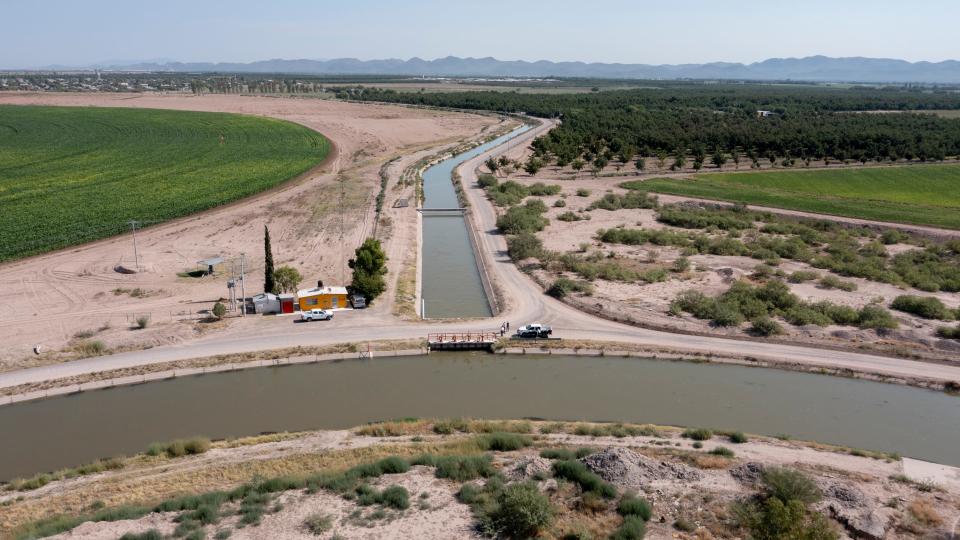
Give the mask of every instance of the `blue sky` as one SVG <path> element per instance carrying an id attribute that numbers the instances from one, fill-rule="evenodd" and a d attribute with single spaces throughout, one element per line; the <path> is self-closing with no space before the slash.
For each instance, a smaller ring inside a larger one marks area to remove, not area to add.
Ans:
<path id="1" fill-rule="evenodd" d="M 960 40 L 955 36 L 960 13 L 959 0 L 915 0 L 911 2 L 884 0 L 811 0 L 792 2 L 772 0 L 676 0 L 652 2 L 644 0 L 487 0 L 476 2 L 429 0 L 341 0 L 334 2 L 323 0 L 168 0 L 147 3 L 134 0 L 0 0 L 4 36 L 0 54 L 0 67 L 33 67 L 52 64 L 73 65 L 112 60 L 171 59 L 187 61 L 250 61 L 274 58 L 435 58 L 449 55 L 534 60 L 538 59 L 636 63 L 695 63 L 711 61 L 751 62 L 768 58 L 812 55 L 888 57 L 915 60 L 960 59 Z"/>

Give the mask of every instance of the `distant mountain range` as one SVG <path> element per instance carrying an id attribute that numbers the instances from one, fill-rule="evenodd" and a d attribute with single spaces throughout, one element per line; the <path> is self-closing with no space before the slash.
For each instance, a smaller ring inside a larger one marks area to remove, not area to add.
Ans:
<path id="1" fill-rule="evenodd" d="M 324 60 L 297 59 L 293 60 L 276 59 L 246 63 L 191 63 L 171 62 L 105 63 L 85 67 L 115 70 L 144 71 L 268 73 L 326 75 L 370 75 L 508 77 L 570 77 L 628 79 L 691 79 L 786 80 L 824 82 L 960 83 L 960 62 L 953 60 L 938 62 L 910 62 L 902 60 L 855 57 L 839 58 L 816 56 L 802 58 L 770 59 L 750 64 L 719 62 L 700 64 L 660 65 L 538 61 L 504 61 L 493 58 L 462 58 L 449 56 L 435 60 L 409 59 L 362 60 L 347 58 Z"/>

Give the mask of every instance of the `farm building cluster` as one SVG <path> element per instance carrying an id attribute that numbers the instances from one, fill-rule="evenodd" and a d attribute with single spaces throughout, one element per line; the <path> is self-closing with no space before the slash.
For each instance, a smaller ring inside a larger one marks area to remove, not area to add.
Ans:
<path id="1" fill-rule="evenodd" d="M 290 293 L 279 294 L 267 293 L 261 293 L 252 297 L 254 312 L 262 314 L 288 314 L 297 311 L 308 311 L 314 309 L 336 310 L 345 309 L 359 309 L 367 307 L 365 299 L 362 295 L 351 295 L 345 286 L 324 286 L 321 281 L 317 287 L 299 290 L 296 294 Z"/>

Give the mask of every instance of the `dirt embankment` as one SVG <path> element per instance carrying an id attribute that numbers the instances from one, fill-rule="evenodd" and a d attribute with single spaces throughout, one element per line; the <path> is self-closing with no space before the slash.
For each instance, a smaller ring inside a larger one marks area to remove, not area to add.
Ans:
<path id="1" fill-rule="evenodd" d="M 790 469 L 811 480 L 810 511 L 845 538 L 947 538 L 960 514 L 960 477 L 957 470 L 860 450 L 732 433 L 684 432 L 676 428 L 645 425 L 469 420 L 439 421 L 420 420 L 369 425 L 355 430 L 272 435 L 217 443 L 204 454 L 179 458 L 140 456 L 126 459 L 116 470 L 52 482 L 40 488 L 0 494 L 0 532 L 8 534 L 41 517 L 57 513 L 75 515 L 124 505 L 155 504 L 172 496 L 233 489 L 242 483 L 283 476 L 283 482 L 266 482 L 259 496 L 211 503 L 218 511 L 199 514 L 176 511 L 131 514 L 129 519 L 81 523 L 58 538 L 112 538 L 153 529 L 168 535 L 185 523 L 210 537 L 229 529 L 232 538 L 311 538 L 310 518 L 321 517 L 323 533 L 348 538 L 477 538 L 478 515 L 456 495 L 467 483 L 484 490 L 496 475 L 509 485 L 531 481 L 550 503 L 553 516 L 540 533 L 549 539 L 580 531 L 604 538 L 624 522 L 615 510 L 621 497 L 634 493 L 650 502 L 647 538 L 744 538 L 731 508 L 764 492 L 767 472 Z M 295 481 L 319 473 L 333 473 L 391 456 L 409 459 L 427 452 L 436 456 L 457 455 L 490 456 L 490 465 L 474 462 L 479 469 L 461 468 L 455 477 L 440 472 L 436 461 L 417 459 L 411 468 L 392 463 L 388 471 L 356 480 L 369 486 L 356 492 L 342 483 L 324 483 L 317 489 L 305 489 Z M 574 459 L 614 490 L 608 499 L 557 473 L 556 462 Z M 398 485 L 407 493 L 406 504 L 391 504 L 371 495 Z M 488 432 L 505 432 L 493 446 Z"/>
<path id="2" fill-rule="evenodd" d="M 137 107 L 241 113 L 268 116 L 296 122 L 321 132 L 335 143 L 337 155 L 304 177 L 247 200 L 137 232 L 138 251 L 145 271 L 134 275 L 114 272 L 116 265 L 133 266 L 132 239 L 123 236 L 0 266 L 0 281 L 5 289 L 5 308 L 0 315 L 0 333 L 5 345 L 0 354 L 0 369 L 10 369 L 86 355 L 99 345 L 113 351 L 176 343 L 221 331 L 237 322 L 236 318 L 215 325 L 200 323 L 214 302 L 229 295 L 226 285 L 230 267 L 239 268 L 241 254 L 245 254 L 246 294 L 250 297 L 262 288 L 263 225 L 270 227 L 275 264 L 296 266 L 304 277 L 303 287 L 322 279 L 327 285 L 349 282 L 348 258 L 374 227 L 374 200 L 380 188 L 380 169 L 391 159 L 391 171 L 398 171 L 441 146 L 455 144 L 484 134 L 502 121 L 494 117 L 380 105 L 363 105 L 316 99 L 226 96 L 75 94 L 0 94 L 0 104 Z M 404 253 L 415 240 L 415 213 L 411 207 L 407 215 L 390 210 L 377 235 L 388 243 L 391 273 L 399 273 Z M 196 269 L 198 260 L 220 255 L 228 261 L 225 274 L 201 278 L 184 277 L 184 273 Z M 390 187 L 387 206 L 404 192 Z M 32 359 L 33 348 L 39 345 L 48 355 Z M 134 330 L 140 317 L 148 317 L 147 328 Z M 77 349 L 69 355 L 49 353 L 65 349 Z"/>

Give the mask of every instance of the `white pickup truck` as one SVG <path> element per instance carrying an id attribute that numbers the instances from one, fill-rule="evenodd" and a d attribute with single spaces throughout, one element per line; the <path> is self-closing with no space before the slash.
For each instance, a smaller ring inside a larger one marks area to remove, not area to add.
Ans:
<path id="1" fill-rule="evenodd" d="M 532 323 L 519 328 L 516 333 L 516 337 L 521 338 L 548 338 L 552 333 L 552 329 L 548 326 L 543 325 L 539 323 Z"/>
<path id="2" fill-rule="evenodd" d="M 334 314 L 332 311 L 321 309 L 312 309 L 312 310 L 301 312 L 301 321 L 315 321 L 332 320 Z"/>

